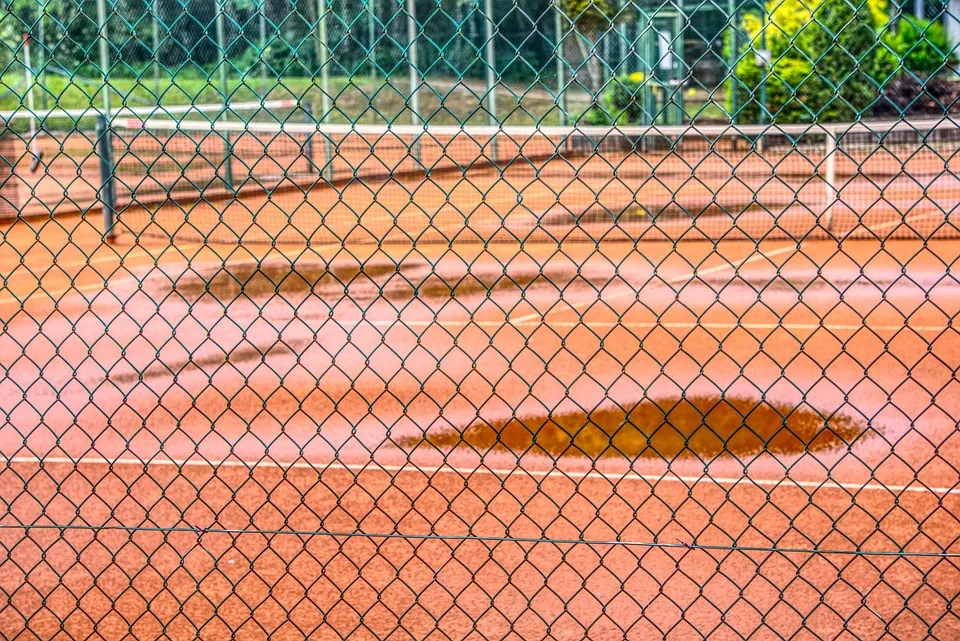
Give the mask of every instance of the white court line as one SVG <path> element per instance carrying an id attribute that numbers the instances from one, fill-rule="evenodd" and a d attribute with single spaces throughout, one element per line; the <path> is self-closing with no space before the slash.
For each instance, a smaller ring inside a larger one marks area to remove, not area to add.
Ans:
<path id="1" fill-rule="evenodd" d="M 634 470 L 627 470 L 622 473 L 592 471 L 531 470 L 520 468 L 500 469 L 484 467 L 464 468 L 446 465 L 436 466 L 362 464 L 293 462 L 225 460 L 165 459 L 145 461 L 132 458 L 117 458 L 83 457 L 76 459 L 65 457 L 0 457 L 0 462 L 7 464 L 50 465 L 64 465 L 143 466 L 223 468 L 307 469 L 317 471 L 334 470 L 355 473 L 366 472 L 407 473 L 432 475 L 439 474 L 455 474 L 466 477 L 479 474 L 497 477 L 523 476 L 544 479 L 592 479 L 618 482 L 628 480 L 642 481 L 652 485 L 665 482 L 692 485 L 700 483 L 723 486 L 742 486 L 771 488 L 822 489 L 835 489 L 851 491 L 879 491 L 897 494 L 905 493 L 933 494 L 942 496 L 960 495 L 960 487 L 927 487 L 919 484 L 903 485 L 884 484 L 877 482 L 861 484 L 835 481 L 831 479 L 823 481 L 809 481 L 788 479 L 754 479 L 747 477 L 686 476 L 668 473 L 662 475 L 641 473 Z"/>
<path id="2" fill-rule="evenodd" d="M 797 245 L 790 245 L 769 251 L 758 251 L 745 258 L 735 261 L 700 270 L 696 269 L 694 271 L 682 274 L 654 283 L 653 287 L 659 287 L 664 284 L 670 285 L 689 281 L 694 278 L 705 275 L 737 268 L 748 263 L 785 253 L 789 251 L 798 251 Z M 605 301 L 626 296 L 637 296 L 638 292 L 628 289 L 607 294 L 601 293 L 598 298 L 585 299 L 579 302 L 562 305 L 555 305 L 544 313 L 536 312 L 517 317 L 507 320 L 511 323 L 522 323 L 537 319 L 545 320 L 549 316 L 557 312 L 581 309 L 598 301 Z"/>
<path id="3" fill-rule="evenodd" d="M 107 262 L 116 262 L 119 267 L 123 267 L 125 260 L 130 259 L 134 257 L 134 252 L 139 251 L 145 252 L 148 256 L 157 259 L 161 256 L 155 256 L 147 251 L 147 247 L 140 245 L 134 245 L 130 250 L 123 254 L 111 255 L 91 256 L 84 260 L 79 260 L 71 262 L 50 262 L 50 266 L 66 269 L 81 267 Z M 194 244 L 180 245 L 175 246 L 180 250 L 186 250 L 203 247 L 203 244 L 193 243 Z M 8 273 L 7 278 L 11 277 Z"/>
<path id="4" fill-rule="evenodd" d="M 908 329 L 920 332 L 941 332 L 960 327 L 951 325 L 913 325 L 907 324 L 893 325 L 844 324 L 790 323 L 703 323 L 607 321 L 552 321 L 548 322 L 551 327 L 587 327 L 608 328 L 619 327 L 643 329 L 659 327 L 670 329 L 692 329 L 697 328 L 723 330 L 743 329 L 750 330 L 761 330 L 814 331 L 818 330 L 841 331 L 857 331 L 861 330 L 884 331 L 899 331 Z M 477 326 L 482 327 L 501 327 L 505 325 L 505 321 L 453 320 L 419 320 L 399 319 L 381 320 L 359 319 L 335 319 L 326 317 L 337 325 L 355 325 L 367 324 L 378 327 L 392 327 L 398 324 L 417 327 L 428 327 L 432 326 L 453 327 Z M 509 324 L 518 327 L 539 327 L 543 324 L 539 321 L 515 322 Z"/>
<path id="5" fill-rule="evenodd" d="M 949 223 L 949 214 L 939 213 L 932 213 L 922 214 L 908 221 L 906 216 L 903 220 L 897 220 L 875 225 L 871 225 L 867 228 L 871 231 L 878 231 L 895 227 L 904 226 L 932 218 L 944 218 L 945 223 Z M 859 224 L 850 231 L 855 230 L 859 227 L 863 227 L 865 225 Z"/>

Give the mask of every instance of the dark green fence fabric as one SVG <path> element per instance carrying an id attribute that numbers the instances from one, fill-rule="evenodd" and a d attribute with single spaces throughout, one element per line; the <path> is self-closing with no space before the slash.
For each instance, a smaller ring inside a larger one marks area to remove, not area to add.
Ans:
<path id="1" fill-rule="evenodd" d="M 0 15 L 0 639 L 866 639 L 959 638 L 960 517 L 958 204 L 960 200 L 957 51 L 960 9 L 955 3 L 832 0 L 708 3 L 591 1 L 323 0 L 10 0 Z"/>

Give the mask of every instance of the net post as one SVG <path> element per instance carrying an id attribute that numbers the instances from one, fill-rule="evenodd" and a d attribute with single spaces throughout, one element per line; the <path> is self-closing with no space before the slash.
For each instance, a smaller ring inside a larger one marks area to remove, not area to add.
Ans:
<path id="1" fill-rule="evenodd" d="M 114 171 L 112 153 L 111 134 L 106 116 L 100 115 L 96 119 L 96 125 L 97 143 L 101 185 L 99 194 L 102 208 L 103 228 L 103 237 L 106 242 L 112 242 L 115 237 L 114 229 L 116 218 L 114 187 Z"/>
<path id="2" fill-rule="evenodd" d="M 313 133 L 308 133 L 304 143 L 303 152 L 308 165 L 308 173 L 312 173 L 315 168 L 319 170 L 319 167 L 315 164 Z M 314 124 L 312 112 L 312 103 L 308 101 L 304 101 L 301 106 L 304 122 L 307 124 Z"/>
<path id="3" fill-rule="evenodd" d="M 7 122 L 4 118 L 0 116 L 0 219 L 19 219 L 22 214 L 18 183 L 15 179 L 17 153 L 14 148 L 14 144 L 10 135 Z"/>
<path id="4" fill-rule="evenodd" d="M 304 151 L 310 170 L 316 170 L 318 176 L 322 177 L 331 182 L 334 174 L 333 167 L 333 159 L 331 147 L 331 142 L 322 131 L 319 130 L 315 133 L 309 133 L 304 144 Z M 315 125 L 317 121 L 313 115 L 313 106 L 311 102 L 305 101 L 302 105 L 303 116 L 305 124 Z M 316 157 L 314 137 L 319 135 L 324 138 L 324 147 L 325 155 L 323 160 L 318 164 Z"/>
<path id="5" fill-rule="evenodd" d="M 838 191 L 836 185 L 836 149 L 837 145 L 836 132 L 831 128 L 825 128 L 825 154 L 824 158 L 825 172 L 825 194 L 826 198 L 824 210 L 824 227 L 827 231 L 832 233 L 832 225 L 833 211 L 838 195 Z"/>

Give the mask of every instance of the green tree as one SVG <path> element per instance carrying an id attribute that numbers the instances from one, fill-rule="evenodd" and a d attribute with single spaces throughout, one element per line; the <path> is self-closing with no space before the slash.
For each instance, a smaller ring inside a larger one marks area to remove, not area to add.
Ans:
<path id="1" fill-rule="evenodd" d="M 567 38 L 567 42 L 574 41 L 588 65 L 590 86 L 595 97 L 599 92 L 602 84 L 602 76 L 599 52 L 595 51 L 600 34 L 611 26 L 611 19 L 617 9 L 607 0 L 558 0 L 562 11 L 568 19 L 574 32 L 574 38 Z"/>

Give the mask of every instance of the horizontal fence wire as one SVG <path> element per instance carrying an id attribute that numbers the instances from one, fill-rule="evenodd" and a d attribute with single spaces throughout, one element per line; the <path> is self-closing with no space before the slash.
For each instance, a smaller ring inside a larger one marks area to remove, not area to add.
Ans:
<path id="1" fill-rule="evenodd" d="M 285 535 L 300 537 L 320 536 L 347 539 L 356 537 L 366 539 L 399 539 L 411 541 L 471 541 L 496 544 L 501 543 L 602 546 L 607 547 L 618 546 L 727 552 L 762 552 L 782 554 L 794 554 L 856 556 L 958 558 L 960 553 L 942 553 L 904 551 L 821 549 L 724 545 L 704 545 L 685 543 L 681 541 L 671 543 L 615 540 L 559 539 L 520 537 L 499 537 L 476 535 L 430 534 L 384 532 L 357 532 L 244 529 L 196 528 L 107 525 L 62 525 L 33 524 L 29 525 L 0 525 L 0 529 L 13 530 L 49 530 L 66 531 L 70 530 L 99 531 L 143 532 L 167 534 L 172 533 L 191 533 L 199 536 L 223 534 L 232 536 L 254 534 L 269 537 Z"/>

